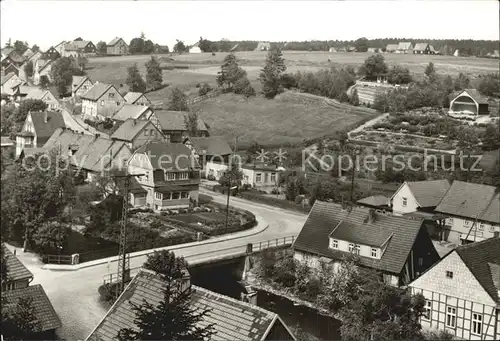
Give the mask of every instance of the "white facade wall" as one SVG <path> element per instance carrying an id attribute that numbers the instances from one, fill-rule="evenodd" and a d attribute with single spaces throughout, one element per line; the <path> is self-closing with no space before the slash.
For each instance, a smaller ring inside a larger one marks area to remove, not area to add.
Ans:
<path id="1" fill-rule="evenodd" d="M 400 215 L 417 211 L 419 206 L 415 198 L 408 185 L 408 184 L 404 183 L 395 194 L 391 200 L 391 204 L 393 208 L 394 215 Z"/>
<path id="2" fill-rule="evenodd" d="M 447 240 L 456 243 L 460 243 L 463 238 L 465 240 L 467 236 L 467 240 L 472 242 L 479 241 L 493 237 L 495 231 L 500 231 L 500 225 L 498 224 L 484 222 L 478 221 L 474 226 L 474 219 L 470 218 L 458 217 L 453 217 L 449 216 L 445 221 L 445 228 L 449 230 L 449 234 Z"/>
<path id="3" fill-rule="evenodd" d="M 218 181 L 223 174 L 228 170 L 228 165 L 226 164 L 217 163 L 209 161 L 205 164 L 205 176 L 208 178 L 209 175 L 213 175 L 217 181 Z"/>

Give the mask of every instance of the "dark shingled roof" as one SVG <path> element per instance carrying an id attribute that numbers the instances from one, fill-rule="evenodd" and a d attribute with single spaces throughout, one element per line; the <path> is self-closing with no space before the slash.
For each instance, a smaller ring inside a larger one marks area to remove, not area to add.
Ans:
<path id="1" fill-rule="evenodd" d="M 459 92 L 455 94 L 454 98 L 458 97 L 465 92 L 479 104 L 488 104 L 488 102 L 487 98 L 481 95 L 478 90 L 474 89 L 466 89 L 464 90 Z"/>
<path id="2" fill-rule="evenodd" d="M 143 93 L 137 92 L 128 92 L 124 97 L 125 101 L 128 103 L 132 104 L 136 102 L 141 96 L 144 96 L 147 100 L 147 98 Z"/>
<path id="3" fill-rule="evenodd" d="M 177 111 L 173 111 L 159 110 L 154 112 L 159 121 L 162 130 L 171 130 L 186 131 L 186 127 L 184 119 L 184 116 L 188 114 L 187 112 Z M 201 118 L 198 118 L 198 131 L 208 131 L 208 128 L 205 123 Z"/>
<path id="4" fill-rule="evenodd" d="M 466 182 L 455 180 L 435 210 L 436 212 L 475 219 L 496 223 L 500 223 L 500 203 L 499 188 L 492 186 Z"/>
<path id="5" fill-rule="evenodd" d="M 496 237 L 477 242 L 457 247 L 455 250 L 469 269 L 473 274 L 481 285 L 496 302 L 500 303 L 499 291 L 500 289 L 500 274 L 499 270 L 500 264 L 500 238 Z"/>
<path id="6" fill-rule="evenodd" d="M 240 340 L 251 341 L 264 340 L 269 331 L 275 323 L 281 323 L 287 328 L 277 314 L 251 304 L 218 294 L 203 288 L 191 285 L 191 306 L 195 308 L 212 310 L 203 318 L 203 321 L 199 323 L 200 327 L 210 324 L 214 324 L 215 333 L 209 340 Z M 117 301 L 96 328 L 85 340 L 92 341 L 106 341 L 117 340 L 116 336 L 121 328 L 135 328 L 135 316 L 131 309 L 131 303 L 138 305 L 143 304 L 144 300 L 154 305 L 158 305 L 164 298 L 163 290 L 165 283 L 160 276 L 146 270 L 141 270 L 130 283 Z M 290 336 L 291 341 L 294 336 Z"/>
<path id="7" fill-rule="evenodd" d="M 119 41 L 123 39 L 119 37 L 115 37 L 114 39 L 107 44 L 107 46 L 113 46 L 119 42 Z"/>
<path id="8" fill-rule="evenodd" d="M 81 99 L 86 99 L 94 101 L 98 100 L 101 96 L 109 90 L 109 88 L 113 87 L 113 85 L 112 84 L 100 83 L 95 83 L 85 94 L 81 96 L 83 98 Z M 119 92 L 117 90 L 118 95 L 120 96 Z"/>
<path id="9" fill-rule="evenodd" d="M 343 251 L 329 249 L 329 235 L 340 222 L 345 224 L 342 228 L 342 237 L 365 241 L 369 245 L 374 243 L 369 241 L 371 236 L 376 239 L 375 244 L 380 244 L 382 239 L 390 238 L 385 251 L 380 259 L 376 259 L 360 256 L 361 265 L 372 268 L 396 274 L 400 273 L 413 247 L 414 242 L 423 225 L 423 219 L 414 219 L 382 214 L 376 214 L 375 220 L 371 223 L 367 221 L 369 209 L 360 207 L 354 207 L 350 210 L 343 210 L 340 204 L 322 202 L 317 200 L 314 205 L 302 229 L 293 246 L 294 250 L 301 251 L 329 258 L 341 260 L 348 253 Z"/>
<path id="10" fill-rule="evenodd" d="M 198 154 L 202 154 L 204 150 L 206 155 L 216 155 L 221 156 L 228 155 L 232 153 L 232 151 L 227 141 L 220 137 L 190 137 L 185 140 L 190 140 Z"/>
<path id="11" fill-rule="evenodd" d="M 388 206 L 388 204 L 389 198 L 385 196 L 379 195 L 375 195 L 358 200 L 357 203 L 362 205 L 377 206 Z"/>
<path id="12" fill-rule="evenodd" d="M 450 187 L 450 183 L 446 179 L 444 180 L 418 181 L 416 182 L 407 182 L 408 185 L 415 198 L 420 206 L 424 208 L 427 207 L 433 207 L 437 206 L 444 196 Z"/>
<path id="13" fill-rule="evenodd" d="M 147 126 L 148 126 L 157 130 L 158 134 L 162 134 L 158 129 L 151 121 L 147 120 L 140 120 L 129 118 L 124 121 L 116 131 L 112 134 L 111 139 L 116 139 L 130 142 Z"/>
<path id="14" fill-rule="evenodd" d="M 40 332 L 57 329 L 57 328 L 61 327 L 61 322 L 43 288 L 40 284 L 36 284 L 27 287 L 3 292 L 2 295 L 5 299 L 7 303 L 2 306 L 2 311 L 9 313 L 14 311 L 20 298 L 31 298 L 33 299 L 32 303 L 35 317 L 39 324 L 38 328 L 32 332 Z"/>
<path id="15" fill-rule="evenodd" d="M 149 160 L 154 170 L 163 169 L 168 169 L 172 168 L 172 171 L 186 171 L 190 169 L 198 168 L 199 166 L 190 149 L 183 144 L 179 143 L 172 143 L 151 141 L 142 146 L 137 149 L 136 153 L 145 153 L 145 155 L 151 157 Z"/>
<path id="16" fill-rule="evenodd" d="M 149 107 L 140 105 L 130 104 L 126 103 L 112 118 L 113 120 L 120 121 L 124 121 L 128 119 L 138 119 L 143 113 L 149 109 Z"/>
<path id="17" fill-rule="evenodd" d="M 5 253 L 6 263 L 8 271 L 8 282 L 32 278 L 33 275 L 21 262 L 7 247 L 4 247 Z"/>
<path id="18" fill-rule="evenodd" d="M 65 127 L 65 124 L 62 112 L 53 112 L 47 111 L 47 123 L 44 122 L 45 116 L 45 112 L 32 112 L 31 115 L 35 132 L 37 137 L 37 145 L 43 145 L 52 135 L 56 130 L 56 129 Z"/>
<path id="19" fill-rule="evenodd" d="M 347 241 L 358 244 L 376 247 L 380 247 L 387 242 L 392 235 L 392 232 L 381 230 L 380 227 L 374 224 L 366 224 L 360 225 L 343 221 L 341 221 L 328 236 L 334 239 Z"/>

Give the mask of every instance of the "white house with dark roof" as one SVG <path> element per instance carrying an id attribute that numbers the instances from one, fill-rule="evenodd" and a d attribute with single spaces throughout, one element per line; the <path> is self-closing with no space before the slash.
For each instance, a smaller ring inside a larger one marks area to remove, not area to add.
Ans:
<path id="1" fill-rule="evenodd" d="M 54 94 L 50 90 L 46 89 L 42 89 L 38 87 L 34 86 L 19 86 L 19 94 L 18 96 L 19 100 L 29 100 L 27 99 L 36 100 L 40 100 L 46 103 L 48 107 L 48 109 L 54 111 L 60 109 L 60 104 L 58 100 Z"/>
<path id="2" fill-rule="evenodd" d="M 105 118 L 109 117 L 110 118 L 124 106 L 125 100 L 118 90 L 116 89 L 114 85 L 110 84 L 96 82 L 88 91 L 81 96 L 82 102 L 82 114 L 90 119 Z"/>
<path id="3" fill-rule="evenodd" d="M 292 341 L 297 340 L 291 330 L 277 314 L 246 302 L 234 299 L 191 284 L 190 274 L 184 269 L 184 276 L 171 286 L 177 290 L 189 291 L 191 307 L 195 308 L 208 309 L 209 311 L 199 323 L 199 327 L 214 325 L 214 334 L 206 341 L 238 340 L 255 341 L 269 341 L 273 340 Z M 121 328 L 137 328 L 135 324 L 135 315 L 131 313 L 132 304 L 142 304 L 144 300 L 154 306 L 158 305 L 164 298 L 164 288 L 167 284 L 162 277 L 149 270 L 141 269 L 128 285 L 120 296 L 97 326 L 86 339 L 86 341 L 114 341 Z"/>
<path id="4" fill-rule="evenodd" d="M 88 76 L 73 76 L 72 81 L 72 86 L 71 91 L 72 93 L 72 97 L 82 96 L 84 94 L 94 85 Z"/>
<path id="5" fill-rule="evenodd" d="M 39 58 L 36 62 L 34 66 L 34 68 L 33 81 L 34 85 L 39 85 L 43 76 L 47 77 L 48 80 L 51 81 L 51 74 L 50 76 L 53 59 Z"/>
<path id="6" fill-rule="evenodd" d="M 407 286 L 413 294 L 422 294 L 426 300 L 424 308 L 425 312 L 420 321 L 423 328 L 428 329 L 447 331 L 457 339 L 476 340 L 500 340 L 500 239 L 497 232 L 496 236 L 482 241 L 458 247 L 446 255 L 436 264 Z"/>
<path id="7" fill-rule="evenodd" d="M 151 103 L 144 93 L 136 92 L 128 92 L 124 97 L 126 102 L 130 104 L 149 106 L 151 105 Z"/>
<path id="8" fill-rule="evenodd" d="M 213 180 L 219 180 L 222 175 L 226 172 L 228 168 L 229 158 L 232 153 L 232 151 L 226 140 L 221 137 L 186 137 L 183 142 L 192 152 L 199 164 L 204 177 Z"/>
<path id="9" fill-rule="evenodd" d="M 400 286 L 408 284 L 439 260 L 439 256 L 425 228 L 423 219 L 414 219 L 375 212 L 375 210 L 360 207 L 344 208 L 340 205 L 316 200 L 302 229 L 292 247 L 294 251 L 294 258 L 314 268 L 318 268 L 321 262 L 332 263 L 334 271 L 340 267 L 345 257 L 353 254 L 358 257 L 360 266 L 376 270 L 381 273 L 386 284 L 394 286 Z"/>
<path id="10" fill-rule="evenodd" d="M 466 243 L 483 240 L 492 237 L 494 233 L 500 231 L 500 189 L 497 187 L 486 185 L 460 181 L 455 180 L 443 198 L 435 209 L 435 212 L 446 216 L 445 225 L 447 240 L 457 243 Z"/>
<path id="11" fill-rule="evenodd" d="M 428 43 L 416 43 L 413 49 L 413 54 L 434 54 L 435 52 L 432 46 Z"/>
<path id="12" fill-rule="evenodd" d="M 469 118 L 476 119 L 480 115 L 489 115 L 489 106 L 487 98 L 483 96 L 475 89 L 466 89 L 454 95 L 450 102 L 448 114 L 453 117 L 462 118 Z"/>
<path id="13" fill-rule="evenodd" d="M 180 111 L 155 110 L 155 115 L 157 118 L 163 134 L 164 134 L 168 141 L 176 143 L 182 143 L 185 137 L 189 136 L 188 135 L 185 122 L 185 116 L 189 113 Z M 199 137 L 209 137 L 209 128 L 207 124 L 200 118 L 198 118 L 198 122 L 197 133 Z"/>
<path id="14" fill-rule="evenodd" d="M 404 182 L 389 200 L 388 204 L 396 216 L 419 211 L 432 212 L 444 196 L 450 187 L 450 183 L 446 180 L 416 181 L 418 182 Z"/>
<path id="15" fill-rule="evenodd" d="M 274 189 L 278 187 L 279 182 L 280 172 L 283 168 L 278 167 L 277 165 L 264 163 L 265 162 L 255 162 L 251 163 L 248 163 L 241 166 L 241 170 L 243 174 L 242 185 L 249 185 L 253 188 L 265 191 L 269 193 Z"/>
<path id="16" fill-rule="evenodd" d="M 134 104 L 130 104 L 126 103 L 112 118 L 115 122 L 123 122 L 129 119 L 144 120 L 148 120 L 152 122 L 155 126 L 159 127 L 159 123 L 157 118 L 153 111 L 150 107 L 146 106 L 138 105 Z"/>
<path id="17" fill-rule="evenodd" d="M 399 42 L 399 43 L 395 52 L 401 54 L 405 54 L 412 53 L 413 45 L 411 42 Z"/>
<path id="18" fill-rule="evenodd" d="M 10 99 L 11 100 L 15 100 L 16 98 L 19 94 L 19 88 L 27 83 L 19 77 L 13 73 L 9 73 L 1 78 L 1 93 L 9 95 Z"/>
<path id="19" fill-rule="evenodd" d="M 127 55 L 129 51 L 129 48 L 127 44 L 123 39 L 119 37 L 116 37 L 106 45 L 106 53 L 109 55 Z"/>
<path id="20" fill-rule="evenodd" d="M 151 121 L 147 120 L 142 120 L 130 118 L 123 122 L 117 130 L 111 135 L 111 139 L 124 142 L 128 145 L 131 150 L 133 150 L 144 145 L 145 144 L 150 141 L 165 141 L 165 137 L 159 129 Z"/>

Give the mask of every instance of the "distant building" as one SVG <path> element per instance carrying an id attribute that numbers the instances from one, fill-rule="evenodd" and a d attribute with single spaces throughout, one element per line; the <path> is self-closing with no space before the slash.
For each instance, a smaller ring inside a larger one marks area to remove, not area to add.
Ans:
<path id="1" fill-rule="evenodd" d="M 378 213 L 374 210 L 360 207 L 344 208 L 340 205 L 316 200 L 302 229 L 292 247 L 294 251 L 294 258 L 314 268 L 319 268 L 320 262 L 331 263 L 335 272 L 339 270 L 345 257 L 354 254 L 358 259 L 361 267 L 375 270 L 381 273 L 384 281 L 388 285 L 399 287 L 410 283 L 439 260 L 439 256 L 425 228 L 423 219 L 413 219 Z"/>
<path id="2" fill-rule="evenodd" d="M 95 55 L 97 51 L 96 46 L 90 41 L 76 40 L 71 42 L 64 44 L 62 55 L 64 57 L 68 57 L 73 56 L 71 57 L 88 56 Z"/>
<path id="3" fill-rule="evenodd" d="M 330 53 L 336 53 L 337 51 L 338 50 L 334 47 L 330 47 L 329 50 Z"/>
<path id="4" fill-rule="evenodd" d="M 199 46 L 199 43 L 197 43 L 195 44 L 189 48 L 189 53 L 194 54 L 202 53 L 202 52 Z"/>
<path id="5" fill-rule="evenodd" d="M 229 158 L 232 152 L 230 147 L 226 140 L 220 137 L 186 137 L 183 142 L 192 152 L 198 162 L 203 177 L 214 180 L 219 180 L 222 175 L 227 171 L 228 167 Z"/>
<path id="6" fill-rule="evenodd" d="M 8 95 L 11 101 L 15 100 L 19 95 L 19 90 L 22 85 L 26 84 L 26 82 L 13 73 L 9 73 L 1 78 L 1 93 L 4 94 Z"/>
<path id="7" fill-rule="evenodd" d="M 259 42 L 255 50 L 253 51 L 269 51 L 271 48 L 271 44 L 268 42 Z"/>
<path id="8" fill-rule="evenodd" d="M 128 92 L 124 97 L 125 101 L 130 104 L 141 105 L 146 106 L 150 106 L 151 104 L 150 100 L 148 99 L 144 93 L 136 92 Z"/>
<path id="9" fill-rule="evenodd" d="M 269 192 L 278 187 L 280 174 L 280 168 L 275 165 L 259 162 L 243 164 L 241 168 L 243 174 L 242 185 L 249 185 L 253 188 Z"/>
<path id="10" fill-rule="evenodd" d="M 165 139 L 164 135 L 161 132 L 151 121 L 147 120 L 142 120 L 130 118 L 123 122 L 117 130 L 111 135 L 111 139 L 124 142 L 132 151 L 144 145 L 149 141 L 164 141 Z"/>
<path id="11" fill-rule="evenodd" d="M 396 52 L 396 51 L 398 48 L 398 44 L 388 44 L 386 48 L 386 52 L 388 53 L 392 53 Z"/>
<path id="12" fill-rule="evenodd" d="M 93 85 L 93 84 L 89 77 L 87 76 L 73 76 L 72 83 L 72 97 L 79 97 L 86 93 Z"/>
<path id="13" fill-rule="evenodd" d="M 404 182 L 389 200 L 388 204 L 392 208 L 394 215 L 402 215 L 419 211 L 432 212 L 446 194 L 446 193 L 450 187 L 448 180 L 433 180 L 427 181 Z"/>
<path id="14" fill-rule="evenodd" d="M 131 104 L 126 103 L 112 118 L 114 122 L 121 123 L 129 119 L 144 120 L 148 120 L 152 122 L 156 127 L 160 128 L 159 122 L 156 116 L 152 110 L 147 106 Z"/>
<path id="15" fill-rule="evenodd" d="M 19 89 L 19 100 L 29 100 L 27 99 L 36 100 L 41 100 L 47 104 L 49 110 L 54 111 L 60 109 L 60 105 L 58 100 L 55 96 L 50 90 L 32 86 L 21 86 Z"/>
<path id="16" fill-rule="evenodd" d="M 47 77 L 47 78 L 50 83 L 51 79 L 51 68 L 53 63 L 53 59 L 47 59 L 41 58 L 36 61 L 36 62 L 34 66 L 34 71 L 33 82 L 35 85 L 39 85 L 43 76 Z"/>
<path id="17" fill-rule="evenodd" d="M 461 116 L 470 117 L 474 119 L 480 115 L 489 115 L 489 106 L 487 98 L 483 96 L 475 89 L 465 89 L 457 94 L 451 99 L 448 113 L 452 116 Z"/>
<path id="18" fill-rule="evenodd" d="M 453 56 L 457 57 L 461 56 L 461 54 L 459 50 L 460 49 L 456 49 L 453 54 Z"/>
<path id="19" fill-rule="evenodd" d="M 412 43 L 410 42 L 400 42 L 397 47 L 396 52 L 396 53 L 405 54 L 412 53 L 412 48 L 413 50 Z"/>
<path id="20" fill-rule="evenodd" d="M 65 41 L 61 41 L 61 42 L 53 47 L 61 56 L 62 54 L 64 49 L 64 45 L 68 43 Z"/>
<path id="21" fill-rule="evenodd" d="M 107 44 L 106 49 L 106 53 L 109 55 L 127 55 L 129 50 L 127 44 L 122 38 L 118 37 L 117 37 Z"/>
<path id="22" fill-rule="evenodd" d="M 372 48 L 368 48 L 367 52 L 372 53 L 377 53 L 379 52 L 379 48 L 378 48 L 370 47 Z"/>
<path id="23" fill-rule="evenodd" d="M 452 334 L 456 339 L 475 340 L 500 340 L 500 239 L 497 235 L 492 238 L 471 244 L 457 247 L 445 256 L 436 264 L 407 286 L 413 294 L 422 294 L 425 298 L 424 313 L 421 317 L 420 323 L 424 329 L 446 331 Z"/>
<path id="24" fill-rule="evenodd" d="M 182 143 L 184 139 L 188 134 L 184 119 L 188 112 L 176 111 L 156 110 L 155 115 L 157 118 L 162 131 L 168 141 L 175 143 Z M 198 118 L 197 137 L 209 137 L 209 128 L 204 121 L 200 118 Z"/>
<path id="25" fill-rule="evenodd" d="M 390 198 L 382 195 L 376 195 L 364 198 L 357 201 L 357 204 L 361 206 L 378 210 L 390 212 L 392 210 L 388 203 L 389 203 Z"/>
<path id="26" fill-rule="evenodd" d="M 81 95 L 82 103 L 82 113 L 86 116 L 93 119 L 111 117 L 122 108 L 125 103 L 125 100 L 118 90 L 112 84 L 100 83 L 96 82 L 87 92 Z"/>
<path id="27" fill-rule="evenodd" d="M 413 54 L 433 54 L 435 53 L 434 49 L 431 44 L 425 43 L 417 43 L 413 49 Z"/>

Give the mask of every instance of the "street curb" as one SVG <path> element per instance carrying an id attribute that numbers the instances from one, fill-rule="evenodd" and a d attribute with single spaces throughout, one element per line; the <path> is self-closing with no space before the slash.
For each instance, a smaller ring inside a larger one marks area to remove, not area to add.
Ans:
<path id="1" fill-rule="evenodd" d="M 130 254 L 130 259 L 139 257 L 153 253 L 154 251 L 167 250 L 171 250 L 173 251 L 201 245 L 208 245 L 222 242 L 230 240 L 234 240 L 259 234 L 265 231 L 270 225 L 266 225 L 262 228 L 258 229 L 258 224 L 255 230 L 251 228 L 251 232 L 243 235 L 233 236 L 235 234 L 244 232 L 238 232 L 230 234 L 209 240 L 196 242 L 187 243 L 140 251 Z M 44 264 L 41 269 L 55 271 L 75 271 L 86 268 L 118 261 L 117 256 L 109 257 L 90 262 L 73 265 Z"/>

